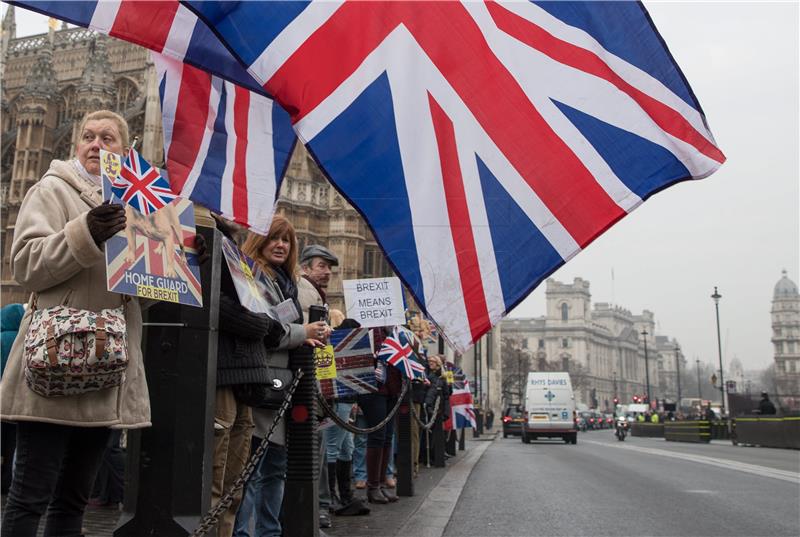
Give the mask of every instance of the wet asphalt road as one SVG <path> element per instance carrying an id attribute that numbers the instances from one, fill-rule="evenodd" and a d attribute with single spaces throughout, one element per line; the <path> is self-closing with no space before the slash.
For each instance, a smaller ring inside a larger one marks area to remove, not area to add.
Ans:
<path id="1" fill-rule="evenodd" d="M 619 443 L 609 429 L 580 434 L 577 446 L 566 445 L 559 441 L 541 441 L 524 446 L 518 437 L 498 438 L 485 453 L 474 469 L 463 491 L 444 535 L 450 537 L 477 536 L 800 536 L 800 451 L 737 447 L 722 442 L 705 445 L 666 443 L 663 439 L 631 438 Z"/>

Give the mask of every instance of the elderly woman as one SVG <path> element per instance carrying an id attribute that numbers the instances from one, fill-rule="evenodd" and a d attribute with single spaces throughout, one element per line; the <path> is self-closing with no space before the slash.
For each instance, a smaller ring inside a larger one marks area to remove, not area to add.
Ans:
<path id="1" fill-rule="evenodd" d="M 100 149 L 122 154 L 128 146 L 128 126 L 122 117 L 110 111 L 97 111 L 86 116 L 80 126 L 75 158 L 69 162 L 54 160 L 45 175 L 28 192 L 19 211 L 11 253 L 11 265 L 15 279 L 34 294 L 36 310 L 62 305 L 92 312 L 123 307 L 126 326 L 128 364 L 120 385 L 78 394 L 49 397 L 35 393 L 25 381 L 24 339 L 30 325 L 33 308 L 28 309 L 14 343 L 1 386 L 0 415 L 3 420 L 17 421 L 17 452 L 15 469 L 2 522 L 1 536 L 35 536 L 42 515 L 47 511 L 44 535 L 80 536 L 83 515 L 111 428 L 130 429 L 151 426 L 149 401 L 140 347 L 142 326 L 141 308 L 138 300 L 107 291 L 103 243 L 125 226 L 125 214 L 122 205 L 103 204 L 100 177 Z"/>

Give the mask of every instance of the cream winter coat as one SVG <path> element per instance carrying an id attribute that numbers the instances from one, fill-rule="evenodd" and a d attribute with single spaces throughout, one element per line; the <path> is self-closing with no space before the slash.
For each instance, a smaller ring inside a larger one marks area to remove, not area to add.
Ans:
<path id="1" fill-rule="evenodd" d="M 43 178 L 29 190 L 21 206 L 16 224 L 11 254 L 13 276 L 24 288 L 38 294 L 37 307 L 41 309 L 61 304 L 93 311 L 119 307 L 124 301 L 127 326 L 129 364 L 122 386 L 79 395 L 45 398 L 29 389 L 24 379 L 23 344 L 32 313 L 27 311 L 10 354 L 0 387 L 0 416 L 3 420 L 47 422 L 57 424 L 88 427 L 137 428 L 150 426 L 150 408 L 141 350 L 142 314 L 139 300 L 106 291 L 106 272 L 103 252 L 92 239 L 87 225 L 87 212 L 102 202 L 101 189 L 79 176 L 71 163 L 54 160 Z"/>

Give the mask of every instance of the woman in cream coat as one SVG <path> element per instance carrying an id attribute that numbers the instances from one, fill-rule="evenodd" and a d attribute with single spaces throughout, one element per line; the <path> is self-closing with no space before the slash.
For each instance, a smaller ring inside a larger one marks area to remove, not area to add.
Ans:
<path id="1" fill-rule="evenodd" d="M 74 161 L 54 160 L 45 175 L 27 192 L 17 219 L 11 254 L 13 275 L 18 283 L 36 295 L 36 309 L 62 305 L 93 311 L 124 306 L 129 363 L 121 386 L 82 394 L 48 398 L 33 392 L 24 380 L 23 342 L 31 319 L 31 307 L 24 317 L 0 386 L 0 418 L 17 422 L 17 450 L 14 474 L 3 518 L 1 536 L 35 536 L 41 515 L 47 512 L 44 535 L 80 536 L 83 514 L 111 428 L 139 428 L 151 425 L 149 400 L 141 352 L 142 315 L 139 300 L 107 291 L 103 243 L 126 225 L 123 206 L 102 203 L 99 154 L 101 148 L 121 155 L 128 147 L 128 126 L 123 118 L 109 110 L 90 113 L 82 122 Z"/>

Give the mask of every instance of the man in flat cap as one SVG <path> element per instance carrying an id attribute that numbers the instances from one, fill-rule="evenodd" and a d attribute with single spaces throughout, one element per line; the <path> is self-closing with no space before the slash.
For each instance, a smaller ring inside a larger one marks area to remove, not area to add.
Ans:
<path id="1" fill-rule="evenodd" d="M 298 283 L 298 300 L 303 311 L 304 323 L 308 322 L 309 305 L 325 306 L 327 302 L 326 293 L 332 272 L 331 268 L 338 265 L 338 257 L 322 245 L 311 244 L 305 247 L 302 251 L 299 259 L 302 275 Z M 321 433 L 319 437 L 320 447 L 320 460 L 319 501 L 320 512 L 319 517 L 320 528 L 330 528 L 332 524 L 329 510 L 332 506 L 332 500 L 330 492 L 330 479 L 328 473 L 328 467 L 326 457 L 326 444 Z M 335 468 L 333 477 L 335 480 Z"/>
<path id="2" fill-rule="evenodd" d="M 305 247 L 301 253 L 299 261 L 303 275 L 298 284 L 298 299 L 303 310 L 304 322 L 308 321 L 308 309 L 310 305 L 324 306 L 327 302 L 326 293 L 333 267 L 339 264 L 337 256 L 322 245 L 313 244 Z"/>

